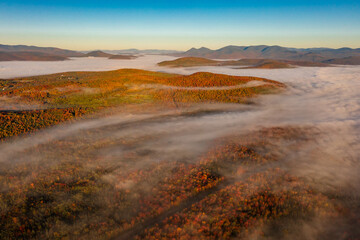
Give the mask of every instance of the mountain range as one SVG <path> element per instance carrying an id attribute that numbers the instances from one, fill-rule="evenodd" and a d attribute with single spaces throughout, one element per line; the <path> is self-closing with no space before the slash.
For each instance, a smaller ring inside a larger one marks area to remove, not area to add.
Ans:
<path id="1" fill-rule="evenodd" d="M 200 57 L 214 59 L 271 59 L 288 60 L 299 61 L 322 62 L 337 62 L 352 63 L 352 60 L 357 61 L 356 58 L 348 58 L 351 57 L 360 57 L 360 48 L 355 49 L 347 48 L 332 49 L 328 48 L 311 48 L 305 49 L 287 48 L 279 46 L 272 46 L 261 45 L 257 46 L 229 46 L 214 50 L 205 47 L 199 48 L 192 48 L 184 53 L 176 54 L 176 56 L 187 57 Z M 339 59 L 343 58 L 347 58 L 347 61 Z"/>
<path id="2" fill-rule="evenodd" d="M 0 43 L 0 52 L 13 52 L 11 53 L 18 52 L 23 52 L 40 53 L 44 53 L 48 55 L 66 57 L 80 57 L 84 56 L 84 54 L 80 52 L 69 50 L 51 47 L 39 47 L 35 46 L 17 45 L 1 45 Z"/>
<path id="3" fill-rule="evenodd" d="M 251 46 L 228 46 L 215 50 L 203 47 L 201 48 L 191 48 L 190 50 L 183 52 L 172 50 L 158 50 L 154 49 L 146 50 L 131 49 L 123 50 L 110 50 L 86 52 L 82 52 L 70 50 L 51 47 L 43 47 L 20 45 L 0 45 L 0 61 L 10 61 L 14 60 L 23 61 L 55 61 L 66 60 L 70 57 L 106 57 L 112 59 L 134 59 L 134 55 L 145 54 L 150 54 L 169 55 L 181 57 L 199 57 L 211 59 L 269 59 L 278 60 L 301 61 L 321 63 L 331 64 L 360 65 L 360 48 L 355 49 L 349 48 L 341 48 L 337 49 L 325 48 L 289 48 L 278 46 L 269 46 L 265 45 Z"/>
<path id="4" fill-rule="evenodd" d="M 85 53 L 71 50 L 49 47 L 43 47 L 20 45 L 0 45 L 0 61 L 58 61 L 69 60 L 70 57 L 105 57 L 111 59 L 133 59 L 137 56 L 126 54 L 123 55 L 106 53 L 98 50 Z"/>
<path id="5" fill-rule="evenodd" d="M 27 51 L 23 52 L 0 52 L 0 61 L 59 61 L 68 60 L 68 58 L 63 56 L 56 56 L 41 52 L 34 52 Z"/>

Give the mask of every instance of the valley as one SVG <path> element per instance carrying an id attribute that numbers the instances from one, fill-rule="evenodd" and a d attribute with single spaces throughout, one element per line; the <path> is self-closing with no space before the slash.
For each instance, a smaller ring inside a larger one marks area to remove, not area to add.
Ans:
<path id="1" fill-rule="evenodd" d="M 1 80 L 1 142 L 0 195 L 1 225 L 6 227 L 0 231 L 1 238 L 59 239 L 71 237 L 79 239 L 127 239 L 180 238 L 229 239 L 235 237 L 264 239 L 269 237 L 290 238 L 310 233 L 322 238 L 336 238 L 345 232 L 348 240 L 359 235 L 356 225 L 359 210 L 356 179 L 359 163 L 355 160 L 359 149 L 356 122 L 359 112 L 356 106 L 358 67 L 302 67 L 286 69 L 236 69 L 225 66 L 206 66 L 166 68 L 155 66 L 159 58 L 147 66 L 163 72 L 134 69 L 123 69 L 107 71 L 82 71 L 55 73 L 48 75 L 19 77 Z M 336 227 L 327 227 L 329 223 L 338 223 Z"/>

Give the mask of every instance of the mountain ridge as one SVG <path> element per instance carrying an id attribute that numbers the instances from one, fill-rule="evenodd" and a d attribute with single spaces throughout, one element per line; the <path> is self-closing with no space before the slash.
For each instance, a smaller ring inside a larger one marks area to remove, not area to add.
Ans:
<path id="1" fill-rule="evenodd" d="M 50 54 L 39 52 L 31 52 L 27 51 L 23 52 L 1 52 L 0 50 L 0 61 L 61 61 L 68 60 L 68 58 L 63 56 L 50 55 Z"/>
<path id="2" fill-rule="evenodd" d="M 84 55 L 83 53 L 71 50 L 58 48 L 54 47 L 40 47 L 36 46 L 20 45 L 8 45 L 0 44 L 0 52 L 35 52 L 44 53 L 57 56 L 66 57 L 80 57 Z"/>
<path id="3" fill-rule="evenodd" d="M 273 59 L 288 60 L 303 61 L 322 62 L 330 59 L 350 57 L 353 56 L 360 56 L 360 48 L 353 49 L 345 47 L 336 49 L 328 48 L 315 48 L 303 49 L 291 48 L 283 47 L 275 45 L 271 46 L 266 45 L 240 46 L 230 45 L 217 49 L 213 50 L 205 47 L 197 48 L 192 48 L 185 52 L 175 56 L 188 57 L 200 57 L 214 59 L 231 59 L 250 58 Z"/>

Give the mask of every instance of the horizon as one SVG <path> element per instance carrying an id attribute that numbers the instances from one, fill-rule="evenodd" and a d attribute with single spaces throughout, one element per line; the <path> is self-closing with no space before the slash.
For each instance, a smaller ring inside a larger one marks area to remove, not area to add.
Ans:
<path id="1" fill-rule="evenodd" d="M 277 47 L 281 47 L 289 49 L 304 49 L 302 50 L 311 49 L 336 49 L 334 50 L 343 49 L 360 49 L 360 47 L 358 48 L 353 48 L 345 46 L 336 48 L 326 47 L 320 47 L 314 46 L 316 47 L 300 48 L 302 47 L 297 48 L 297 47 L 274 45 L 267 45 L 263 44 L 253 45 L 228 45 L 217 48 L 210 48 L 205 46 L 197 47 L 192 47 L 187 49 L 181 50 L 171 49 L 149 48 L 144 49 L 134 48 L 112 49 L 98 49 L 100 48 L 81 50 L 71 49 L 67 49 L 56 46 L 50 46 L 46 45 L 42 46 L 38 45 L 16 44 L 10 44 L 0 43 L 0 47 L 1 45 L 8 46 L 22 46 L 33 47 L 50 48 L 54 48 L 81 52 L 102 51 L 124 51 L 128 50 L 145 51 L 152 51 L 150 50 L 158 51 L 156 50 L 163 51 L 172 51 L 185 52 L 194 49 L 198 49 L 205 48 L 214 51 L 224 48 L 229 47 L 253 47 L 260 46 Z"/>
<path id="2" fill-rule="evenodd" d="M 226 0 L 221 2 L 211 1 L 173 2 L 159 1 L 155 3 L 145 0 L 133 2 L 89 1 L 54 1 L 50 2 L 38 0 L 29 2 L 23 0 L 5 1 L 0 4 L 0 42 L 9 45 L 31 45 L 44 47 L 48 46 L 83 51 L 91 49 L 100 49 L 113 50 L 134 48 L 139 49 L 164 49 L 184 51 L 193 47 L 199 48 L 204 46 L 211 49 L 216 49 L 230 45 L 242 46 L 255 45 L 276 45 L 291 48 L 360 48 L 360 14 L 360 4 L 356 1 L 297 1 L 293 2 L 264 0 L 255 2 L 231 1 Z"/>

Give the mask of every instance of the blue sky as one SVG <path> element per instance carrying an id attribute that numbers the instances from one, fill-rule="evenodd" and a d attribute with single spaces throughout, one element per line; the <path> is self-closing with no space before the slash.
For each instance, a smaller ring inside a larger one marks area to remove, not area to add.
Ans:
<path id="1" fill-rule="evenodd" d="M 306 0 L 302 1 L 239 1 L 233 0 L 203 1 L 199 0 L 187 1 L 147 1 L 111 1 L 107 0 L 97 1 L 70 1 L 66 0 L 36 1 L 1 0 L 0 5 L 0 44 L 20 44 L 44 46 L 54 46 L 79 50 L 136 48 L 145 49 L 153 48 L 185 50 L 189 48 L 205 46 L 211 48 L 218 48 L 228 45 L 255 45 L 262 44 L 295 47 L 360 47 L 360 1 L 310 1 Z"/>

